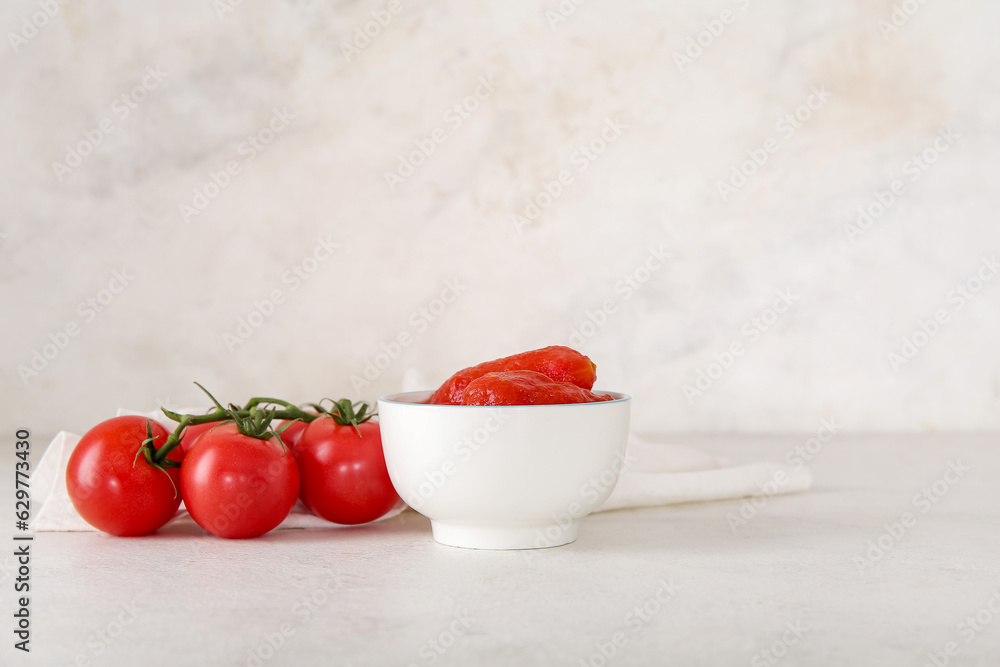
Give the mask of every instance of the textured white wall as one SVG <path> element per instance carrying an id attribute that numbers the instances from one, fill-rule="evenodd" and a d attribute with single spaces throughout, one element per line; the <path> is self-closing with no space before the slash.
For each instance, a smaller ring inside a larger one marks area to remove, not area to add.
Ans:
<path id="1" fill-rule="evenodd" d="M 2 332 L 1 426 L 83 430 L 116 408 L 200 402 L 194 379 L 231 401 L 262 392 L 302 400 L 353 394 L 351 379 L 391 341 L 406 333 L 413 341 L 360 395 L 371 398 L 397 389 L 411 367 L 435 384 L 461 366 L 529 348 L 568 341 L 599 308 L 614 311 L 578 345 L 599 363 L 602 387 L 635 394 L 635 424 L 642 430 L 815 430 L 826 416 L 853 430 L 996 429 L 1000 424 L 1000 354 L 997 349 L 1000 278 L 988 281 L 970 302 L 954 291 L 1000 251 L 997 174 L 1000 79 L 996 76 L 1000 6 L 989 1 L 918 2 L 866 1 L 585 2 L 557 23 L 558 2 L 401 2 L 388 24 L 357 53 L 343 47 L 386 2 L 245 2 L 229 8 L 203 0 L 171 3 L 69 0 L 45 26 L 36 0 L 11 0 L 0 9 L 0 146 Z M 894 369 L 887 356 L 939 310 L 948 320 L 909 362 Z M 283 300 L 244 342 L 225 339 L 276 289 Z M 898 196 L 860 236 L 844 228 L 896 181 Z M 35 376 L 17 370 L 69 325 L 76 334 Z M 406 178 L 386 180 L 403 155 L 436 138 L 434 152 Z M 764 165 L 723 195 L 718 184 L 752 154 Z M 753 333 L 779 290 L 791 290 L 793 306 Z M 514 220 L 547 186 L 557 194 L 534 219 Z M 426 315 L 450 281 L 458 282 L 459 297 L 441 313 Z M 709 366 L 736 342 L 742 352 L 727 370 Z M 911 161 L 936 143 L 942 151 L 926 169 Z M 700 370 L 719 376 L 686 399 L 683 385 L 697 386 Z M 124 269 L 127 286 L 119 295 L 101 291 Z M 83 142 L 79 164 L 66 150 Z M 671 255 L 661 267 L 649 248 Z"/>

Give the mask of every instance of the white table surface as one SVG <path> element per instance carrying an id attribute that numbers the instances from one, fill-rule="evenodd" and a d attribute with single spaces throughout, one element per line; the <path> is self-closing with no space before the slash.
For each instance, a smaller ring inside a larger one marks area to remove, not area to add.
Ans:
<path id="1" fill-rule="evenodd" d="M 433 543 L 427 519 L 410 512 L 382 524 L 347 530 L 280 531 L 252 541 L 225 541 L 183 525 L 147 538 L 118 539 L 99 534 L 38 534 L 32 546 L 32 654 L 12 650 L 12 549 L 0 558 L 3 598 L 1 665 L 66 665 L 452 665 L 922 665 L 952 641 L 959 652 L 949 665 L 1000 665 L 1000 622 L 986 608 L 1000 605 L 1000 453 L 998 436 L 838 436 L 811 463 L 817 481 L 811 493 L 769 499 L 748 524 L 732 530 L 726 515 L 740 510 L 739 500 L 595 514 L 585 520 L 579 541 L 567 547 L 529 552 L 488 552 L 450 548 Z M 670 439 L 743 460 L 780 459 L 807 436 L 743 437 L 701 436 Z M 907 510 L 917 520 L 877 563 L 860 574 L 854 560 Z M 971 468 L 926 514 L 912 504 L 913 495 L 945 474 L 953 460 Z M 596 646 L 620 633 L 614 657 L 605 662 Z M 975 632 L 958 626 L 976 613 L 991 620 Z M 269 636 L 280 647 L 259 661 L 248 652 L 267 645 Z M 665 605 L 655 600 L 665 581 L 678 589 Z M 801 639 L 785 631 L 788 623 L 801 627 Z M 769 659 L 759 652 L 771 646 L 782 656 Z M 4 479 L 12 480 L 10 460 L 3 461 Z M 651 613 L 639 617 L 633 610 L 648 603 Z"/>

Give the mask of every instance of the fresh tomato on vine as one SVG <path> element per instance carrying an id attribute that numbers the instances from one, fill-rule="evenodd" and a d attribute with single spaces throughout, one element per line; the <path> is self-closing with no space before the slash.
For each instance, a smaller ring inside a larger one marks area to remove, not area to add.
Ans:
<path id="1" fill-rule="evenodd" d="M 372 421 L 365 403 L 357 411 L 347 399 L 335 403 L 333 409 L 315 420 L 306 428 L 294 450 L 301 477 L 300 496 L 304 504 L 315 514 L 334 523 L 350 525 L 370 522 L 386 515 L 400 500 L 390 480 L 386 466 L 378 423 Z"/>
<path id="2" fill-rule="evenodd" d="M 189 451 L 196 441 L 202 434 L 219 425 L 218 421 L 209 423 L 190 425 L 185 428 L 182 435 L 178 449 L 181 453 L 182 457 Z"/>
<path id="3" fill-rule="evenodd" d="M 277 527 L 289 513 L 298 495 L 299 477 L 297 467 L 289 449 L 281 442 L 279 434 L 285 427 L 271 428 L 275 418 L 308 421 L 316 417 L 283 400 L 268 398 L 253 398 L 243 407 L 231 404 L 226 409 L 201 384 L 195 383 L 215 403 L 215 409 L 203 415 L 181 415 L 162 407 L 165 415 L 179 424 L 161 450 L 168 451 L 179 446 L 185 433 L 195 426 L 208 426 L 185 456 L 180 478 L 186 508 L 195 522 L 208 531 L 225 538 L 247 538 L 259 536 Z"/>
<path id="4" fill-rule="evenodd" d="M 187 511 L 201 527 L 221 537 L 230 538 L 248 538 L 260 536 L 274 529 L 286 518 L 297 499 L 299 490 L 299 472 L 290 449 L 283 445 L 266 424 L 263 428 L 238 421 L 215 427 L 200 436 L 196 446 L 188 452 L 181 470 L 181 487 Z"/>
<path id="5" fill-rule="evenodd" d="M 168 432 L 157 422 L 138 416 L 122 416 L 107 420 L 90 429 L 81 439 L 69 458 L 66 473 L 66 487 L 73 506 L 84 520 L 101 531 L 119 536 L 143 535 L 157 530 L 174 516 L 181 501 L 179 463 L 182 457 L 180 451 L 166 452 L 164 458 L 156 459 L 156 447 L 168 439 Z"/>
<path id="6" fill-rule="evenodd" d="M 293 450 L 301 439 L 305 429 L 309 426 L 309 422 L 301 420 L 286 422 L 287 426 L 281 431 L 280 436 L 283 443 Z"/>

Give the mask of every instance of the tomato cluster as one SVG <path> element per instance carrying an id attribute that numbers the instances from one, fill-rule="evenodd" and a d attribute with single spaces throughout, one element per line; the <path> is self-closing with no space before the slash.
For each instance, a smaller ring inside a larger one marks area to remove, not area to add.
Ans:
<path id="1" fill-rule="evenodd" d="M 180 423 L 172 435 L 158 422 L 138 416 L 115 417 L 95 426 L 82 437 L 69 459 L 66 476 L 67 491 L 77 512 L 96 529 L 118 536 L 145 535 L 160 528 L 175 515 L 182 499 L 193 520 L 210 532 L 225 538 L 252 538 L 274 530 L 287 516 L 298 498 L 316 515 L 339 524 L 361 524 L 380 518 L 400 502 L 386 470 L 378 423 L 371 420 L 366 403 L 357 409 L 349 400 L 334 402 L 329 410 L 316 403 L 309 412 L 278 399 L 251 399 L 247 406 L 223 408 L 216 400 L 216 409 L 207 415 L 180 415 L 164 409 L 166 415 Z M 272 429 L 279 417 L 284 423 Z"/>
<path id="2" fill-rule="evenodd" d="M 100 530 L 119 536 L 143 535 L 157 530 L 174 516 L 182 499 L 192 518 L 206 530 L 226 538 L 248 538 L 263 535 L 281 524 L 299 498 L 316 515 L 337 524 L 361 524 L 383 517 L 400 501 L 387 472 L 379 429 L 367 404 L 354 404 L 347 400 L 332 402 L 330 408 L 311 402 L 308 411 L 280 399 L 252 398 L 243 407 L 231 404 L 226 409 L 206 391 L 216 408 L 206 415 L 182 415 L 162 409 L 178 426 L 170 435 L 158 422 L 135 416 L 117 417 L 95 426 L 80 440 L 69 461 L 65 482 L 74 507 L 87 522 Z M 494 406 L 593 402 L 613 400 L 611 395 L 593 393 L 597 365 L 579 351 L 563 346 L 551 346 L 464 368 L 444 382 L 428 401 L 433 404 Z"/>

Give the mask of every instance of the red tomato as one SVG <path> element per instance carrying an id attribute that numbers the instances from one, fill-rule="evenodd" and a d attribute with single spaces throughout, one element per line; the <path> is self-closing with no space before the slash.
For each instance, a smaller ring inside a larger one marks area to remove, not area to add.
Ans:
<path id="1" fill-rule="evenodd" d="M 314 514 L 334 523 L 351 525 L 369 522 L 379 518 L 391 510 L 399 499 L 387 472 L 378 423 L 369 421 L 358 426 L 338 425 L 331 417 L 322 417 L 309 424 L 294 451 L 301 475 L 300 498 Z"/>
<path id="2" fill-rule="evenodd" d="M 219 425 L 218 421 L 211 423 L 188 426 L 185 430 L 178 448 L 181 452 L 183 457 L 188 452 L 200 435 L 214 427 Z"/>
<path id="3" fill-rule="evenodd" d="M 67 464 L 66 479 L 67 490 L 74 507 L 84 520 L 97 529 L 118 536 L 132 536 L 150 533 L 161 527 L 175 515 L 181 500 L 179 468 L 168 468 L 165 472 L 150 465 L 143 455 L 136 456 L 147 436 L 147 422 L 151 427 L 155 446 L 161 446 L 168 436 L 166 429 L 156 422 L 139 416 L 120 416 L 100 423 L 85 434 L 74 449 Z M 175 449 L 168 458 L 180 462 L 181 454 Z"/>
<path id="4" fill-rule="evenodd" d="M 289 426 L 284 430 L 280 434 L 281 439 L 284 444 L 290 448 L 294 449 L 297 444 L 300 440 L 302 435 L 307 427 L 309 426 L 309 422 L 301 421 L 296 421 Z"/>
<path id="5" fill-rule="evenodd" d="M 259 440 L 239 433 L 235 424 L 225 424 L 202 434 L 197 443 L 186 455 L 181 471 L 181 488 L 187 510 L 199 525 L 210 532 L 225 538 L 249 538 L 265 534 L 279 525 L 289 513 L 297 498 L 299 489 L 299 472 L 290 450 L 282 448 L 277 439 Z"/>

